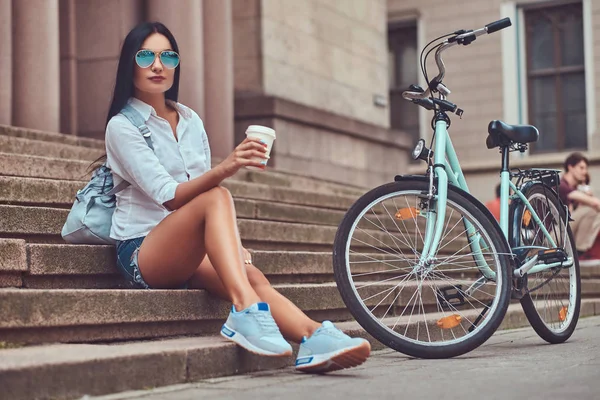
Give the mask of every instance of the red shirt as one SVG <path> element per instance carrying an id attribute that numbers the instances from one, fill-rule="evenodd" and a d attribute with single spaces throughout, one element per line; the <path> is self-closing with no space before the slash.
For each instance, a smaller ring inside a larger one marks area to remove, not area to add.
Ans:
<path id="1" fill-rule="evenodd" d="M 572 187 L 571 187 L 567 181 L 563 178 L 561 178 L 559 186 L 559 196 L 561 201 L 567 206 L 572 204 L 576 207 L 577 206 L 576 202 L 572 202 L 568 197 L 568 195 L 573 191 L 577 189 Z"/>
<path id="2" fill-rule="evenodd" d="M 500 221 L 500 198 L 496 198 L 496 199 L 486 202 L 485 205 L 490 211 L 497 221 Z"/>

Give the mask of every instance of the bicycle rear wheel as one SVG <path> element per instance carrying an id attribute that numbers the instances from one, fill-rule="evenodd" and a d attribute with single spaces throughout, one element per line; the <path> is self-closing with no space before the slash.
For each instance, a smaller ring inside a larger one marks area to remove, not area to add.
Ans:
<path id="1" fill-rule="evenodd" d="M 435 204 L 426 200 L 429 183 L 422 181 L 401 181 L 380 186 L 362 196 L 347 212 L 338 229 L 334 244 L 334 272 L 339 291 L 347 307 L 362 327 L 380 342 L 402 353 L 421 358 L 445 358 L 457 356 L 473 350 L 487 340 L 500 325 L 510 300 L 511 273 L 508 245 L 500 230 L 465 192 L 450 186 L 443 232 L 438 251 L 431 265 L 419 265 L 427 221 L 435 217 Z M 493 279 L 486 279 L 475 259 L 488 267 L 486 274 L 492 273 Z M 480 237 L 474 247 L 468 238 Z"/>
<path id="2" fill-rule="evenodd" d="M 566 341 L 574 332 L 579 316 L 581 300 L 581 293 L 580 270 L 574 239 L 569 225 L 565 222 L 566 213 L 554 191 L 539 182 L 524 189 L 523 193 L 547 230 L 558 248 L 563 248 L 568 257 L 573 257 L 574 261 L 573 265 L 568 268 L 557 267 L 536 273 L 526 275 L 525 290 L 529 292 L 521 300 L 521 305 L 528 320 L 538 335 L 549 343 L 560 343 Z M 542 231 L 541 226 L 535 222 L 530 213 L 521 201 L 514 201 L 510 208 L 510 216 L 513 247 L 524 246 L 534 246 L 547 249 L 554 248 Z"/>

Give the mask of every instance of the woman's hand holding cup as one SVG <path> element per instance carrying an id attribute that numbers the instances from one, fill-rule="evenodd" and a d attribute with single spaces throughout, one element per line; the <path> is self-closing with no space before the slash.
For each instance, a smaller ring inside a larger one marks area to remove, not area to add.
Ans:
<path id="1" fill-rule="evenodd" d="M 229 177 L 235 174 L 241 167 L 254 167 L 257 169 L 264 170 L 268 159 L 267 151 L 268 151 L 267 145 L 257 138 L 248 137 L 240 144 L 234 150 L 220 165 L 225 177 Z"/>
<path id="2" fill-rule="evenodd" d="M 275 130 L 271 128 L 265 126 L 257 125 L 251 125 L 247 128 L 246 133 L 247 138 L 252 138 L 260 140 L 260 142 L 266 146 L 266 155 L 268 160 L 276 135 Z M 264 170 L 264 168 L 257 167 L 253 165 L 247 165 L 246 168 L 253 170 Z M 266 160 L 263 164 L 266 165 Z"/>

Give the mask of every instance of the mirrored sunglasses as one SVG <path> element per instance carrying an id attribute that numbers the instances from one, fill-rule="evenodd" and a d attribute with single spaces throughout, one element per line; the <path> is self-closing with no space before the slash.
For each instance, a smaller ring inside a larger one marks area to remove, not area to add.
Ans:
<path id="1" fill-rule="evenodd" d="M 170 69 L 174 69 L 179 65 L 180 59 L 179 55 L 173 51 L 167 50 L 159 52 L 154 52 L 150 50 L 140 50 L 136 53 L 135 60 L 137 65 L 142 68 L 147 68 L 151 66 L 154 62 L 157 56 L 158 56 L 161 62 L 165 68 Z"/>

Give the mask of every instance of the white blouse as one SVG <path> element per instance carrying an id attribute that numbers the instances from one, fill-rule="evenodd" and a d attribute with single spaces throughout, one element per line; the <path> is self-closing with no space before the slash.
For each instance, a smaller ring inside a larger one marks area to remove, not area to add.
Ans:
<path id="1" fill-rule="evenodd" d="M 178 103 L 173 103 L 179 114 L 179 121 L 176 128 L 177 140 L 173 134 L 172 129 L 168 121 L 158 116 L 152 106 L 132 97 L 128 103 L 143 116 L 150 131 L 154 151 L 150 149 L 138 129 L 125 116 L 118 114 L 111 118 L 107 126 L 105 139 L 107 155 L 107 166 L 112 170 L 115 186 L 124 180 L 132 184 L 116 195 L 117 203 L 113 217 L 110 237 L 121 241 L 147 235 L 156 225 L 170 213 L 162 204 L 174 198 L 178 184 L 200 176 L 211 168 L 211 157 L 208 139 L 202 121 L 194 111 Z"/>

